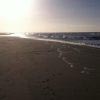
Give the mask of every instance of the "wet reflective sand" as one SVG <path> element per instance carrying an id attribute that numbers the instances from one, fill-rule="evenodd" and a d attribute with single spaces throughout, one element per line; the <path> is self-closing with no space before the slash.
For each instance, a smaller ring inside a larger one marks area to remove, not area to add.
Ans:
<path id="1" fill-rule="evenodd" d="M 100 98 L 100 49 L 84 46 L 77 46 L 66 44 L 54 42 L 43 41 L 37 40 L 23 39 L 7 37 L 1 37 L 0 40 L 0 100 L 95 100 Z"/>

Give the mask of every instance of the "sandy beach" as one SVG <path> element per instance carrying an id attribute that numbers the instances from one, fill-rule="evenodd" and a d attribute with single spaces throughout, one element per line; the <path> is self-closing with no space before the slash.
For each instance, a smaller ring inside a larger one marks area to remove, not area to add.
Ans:
<path id="1" fill-rule="evenodd" d="M 99 100 L 100 98 L 100 49 L 98 48 L 89 47 L 85 46 L 77 46 L 68 44 L 53 42 L 35 40 L 25 39 L 6 37 L 0 37 L 0 100 Z"/>

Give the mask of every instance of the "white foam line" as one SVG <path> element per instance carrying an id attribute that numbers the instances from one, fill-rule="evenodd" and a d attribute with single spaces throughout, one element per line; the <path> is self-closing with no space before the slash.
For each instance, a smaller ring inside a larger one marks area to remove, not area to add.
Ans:
<path id="1" fill-rule="evenodd" d="M 84 74 L 86 73 L 87 74 L 91 73 L 88 71 L 94 71 L 96 69 L 86 67 L 85 66 L 81 72 L 79 73 Z"/>
<path id="2" fill-rule="evenodd" d="M 84 74 L 89 74 L 89 72 L 84 70 L 83 70 L 79 73 Z"/>
<path id="3" fill-rule="evenodd" d="M 100 46 L 93 45 L 89 45 L 84 43 L 77 43 L 73 42 L 69 41 L 71 42 L 67 41 L 59 40 L 47 39 L 43 39 L 35 37 L 29 37 L 24 35 L 22 36 L 16 36 L 12 35 L 9 35 L 5 36 L 0 36 L 1 37 L 14 37 L 26 39 L 31 39 L 44 41 L 48 41 L 55 42 L 63 43 L 67 44 L 65 43 L 74 45 L 87 46 L 96 48 L 100 48 Z"/>
<path id="4" fill-rule="evenodd" d="M 65 57 L 63 57 L 62 60 L 66 63 L 72 68 L 74 67 L 74 65 L 68 61 L 67 61 Z"/>
<path id="5" fill-rule="evenodd" d="M 60 58 L 72 68 L 74 67 L 74 65 L 68 61 L 67 62 L 66 57 L 62 57 L 63 53 L 60 49 L 61 48 L 57 48 L 57 52 L 59 53 L 58 57 Z"/>
<path id="6" fill-rule="evenodd" d="M 58 54 L 59 53 L 58 57 L 61 58 L 63 54 L 63 53 L 58 47 L 57 49 Z"/>
<path id="7" fill-rule="evenodd" d="M 84 70 L 94 70 L 96 69 L 85 67 L 84 66 Z"/>
<path id="8" fill-rule="evenodd" d="M 59 40 L 47 39 L 43 39 L 35 37 L 34 38 L 32 37 L 27 37 L 24 39 L 32 39 L 36 40 L 47 41 L 56 42 L 68 44 L 76 45 L 83 46 L 87 46 L 96 48 L 100 48 L 100 46 L 90 45 L 83 43 L 77 43 L 73 42 L 69 41 L 71 42 L 67 41 Z"/>

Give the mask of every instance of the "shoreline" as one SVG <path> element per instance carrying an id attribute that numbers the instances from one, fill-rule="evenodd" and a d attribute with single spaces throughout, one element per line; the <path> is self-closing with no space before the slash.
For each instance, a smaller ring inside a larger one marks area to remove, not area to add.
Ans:
<path id="1" fill-rule="evenodd" d="M 13 36 L 8 35 L 10 36 L 6 35 L 7 36 L 3 35 L 1 36 L 0 37 L 1 38 L 5 37 L 8 38 L 16 38 L 30 40 L 34 40 L 41 41 L 54 42 L 59 43 L 72 45 L 79 46 L 84 46 L 94 48 L 100 49 L 100 46 L 93 45 L 89 45 L 84 43 L 77 43 L 69 41 L 58 40 L 50 39 L 45 39 L 34 37 L 20 36 L 15 36 L 11 35 Z"/>
<path id="2" fill-rule="evenodd" d="M 87 47 L 85 46 L 79 46 L 54 42 L 45 41 L 33 40 L 28 40 L 20 38 L 10 38 L 12 37 L 7 38 L 3 37 L 5 38 L 0 38 L 0 94 L 0 99 L 3 100 L 34 100 L 67 100 L 93 100 L 96 98 L 100 98 L 100 91 L 99 93 L 100 87 L 100 49 Z"/>

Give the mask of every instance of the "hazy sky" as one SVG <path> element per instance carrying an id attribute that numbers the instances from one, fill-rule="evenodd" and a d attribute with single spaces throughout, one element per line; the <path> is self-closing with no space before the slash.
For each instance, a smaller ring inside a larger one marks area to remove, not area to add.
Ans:
<path id="1" fill-rule="evenodd" d="M 51 32 L 58 31 L 56 32 L 67 31 L 100 31 L 100 0 L 0 0 L 0 31 L 3 31 L 8 32 L 6 31 L 13 32 Z"/>

